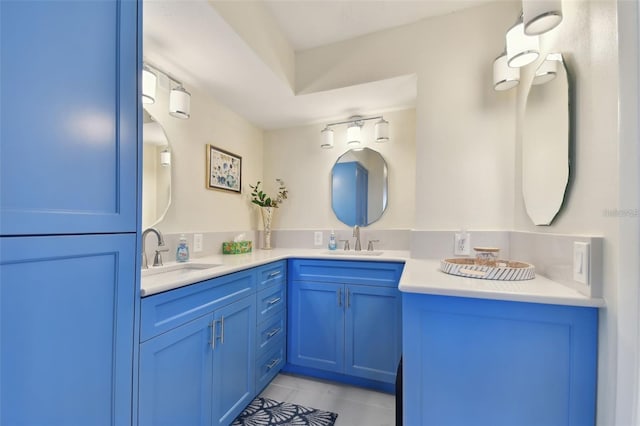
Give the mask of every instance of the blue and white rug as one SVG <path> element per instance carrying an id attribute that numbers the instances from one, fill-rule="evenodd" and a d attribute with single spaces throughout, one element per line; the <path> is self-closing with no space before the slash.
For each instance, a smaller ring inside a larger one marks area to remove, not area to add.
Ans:
<path id="1" fill-rule="evenodd" d="M 309 426 L 334 426 L 338 414 L 285 402 L 280 402 L 266 398 L 258 397 L 252 401 L 249 406 L 233 421 L 232 426 L 265 426 L 270 425 Z"/>

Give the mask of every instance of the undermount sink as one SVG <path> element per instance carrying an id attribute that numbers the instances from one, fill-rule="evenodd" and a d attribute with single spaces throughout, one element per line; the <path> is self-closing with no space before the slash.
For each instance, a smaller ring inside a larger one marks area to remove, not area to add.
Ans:
<path id="1" fill-rule="evenodd" d="M 360 251 L 350 250 L 349 251 L 343 250 L 328 250 L 324 252 L 325 254 L 343 256 L 379 256 L 383 254 L 383 251 L 370 251 L 364 250 Z"/>
<path id="2" fill-rule="evenodd" d="M 208 263 L 202 263 L 189 262 L 185 263 L 178 263 L 164 266 L 152 267 L 142 270 L 142 277 L 153 276 L 173 276 L 178 277 L 187 273 L 195 271 L 199 271 L 218 267 L 222 264 Z"/>

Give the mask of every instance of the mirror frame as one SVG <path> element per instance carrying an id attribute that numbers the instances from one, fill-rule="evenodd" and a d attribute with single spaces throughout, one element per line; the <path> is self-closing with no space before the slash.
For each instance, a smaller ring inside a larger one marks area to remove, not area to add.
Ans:
<path id="1" fill-rule="evenodd" d="M 172 203 L 172 178 L 173 168 L 171 163 L 169 171 L 169 175 L 168 192 L 169 194 L 166 206 L 164 208 L 161 214 L 157 216 L 156 220 L 149 224 L 142 224 L 143 229 L 156 226 L 159 223 L 164 219 Z M 150 123 L 156 123 L 161 129 L 167 142 L 166 146 L 168 147 L 170 152 L 172 151 L 170 141 L 163 126 L 143 107 L 143 123 L 142 130 L 143 150 L 144 152 L 144 125 Z M 144 210 L 144 197 L 142 194 L 141 199 L 141 209 Z M 141 211 L 141 224 L 144 217 Z M 143 160 L 143 168 L 144 166 L 144 158 Z"/>

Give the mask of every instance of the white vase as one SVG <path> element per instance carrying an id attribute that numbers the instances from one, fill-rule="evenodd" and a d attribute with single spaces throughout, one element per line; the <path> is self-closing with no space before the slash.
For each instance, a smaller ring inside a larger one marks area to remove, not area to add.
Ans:
<path id="1" fill-rule="evenodd" d="M 272 249 L 271 244 L 271 226 L 273 214 L 275 207 L 261 207 L 260 211 L 262 216 L 264 230 L 263 231 L 263 245 L 262 249 L 267 250 Z"/>

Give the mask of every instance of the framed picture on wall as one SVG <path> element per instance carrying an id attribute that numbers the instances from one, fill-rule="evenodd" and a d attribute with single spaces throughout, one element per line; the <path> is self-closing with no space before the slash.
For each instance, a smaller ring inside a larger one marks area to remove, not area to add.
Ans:
<path id="1" fill-rule="evenodd" d="M 207 189 L 213 189 L 224 190 L 241 193 L 241 177 L 242 171 L 241 166 L 242 158 L 239 156 L 208 144 L 206 146 L 206 168 L 207 172 L 206 185 Z"/>

